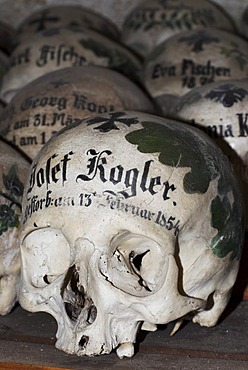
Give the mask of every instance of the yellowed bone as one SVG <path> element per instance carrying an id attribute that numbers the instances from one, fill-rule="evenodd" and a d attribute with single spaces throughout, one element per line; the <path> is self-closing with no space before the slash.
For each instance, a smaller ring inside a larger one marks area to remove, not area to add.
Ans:
<path id="1" fill-rule="evenodd" d="M 170 336 L 173 336 L 180 328 L 183 322 L 183 320 L 179 320 L 175 323 L 174 327 L 170 333 Z"/>
<path id="2" fill-rule="evenodd" d="M 121 344 L 120 345 L 117 349 L 116 352 L 119 358 L 122 359 L 124 357 L 132 357 L 134 354 L 134 348 L 133 343 L 126 342 Z"/>
<path id="3" fill-rule="evenodd" d="M 146 321 L 144 321 L 141 327 L 141 330 L 149 331 L 153 332 L 157 330 L 157 325 L 150 323 Z"/>

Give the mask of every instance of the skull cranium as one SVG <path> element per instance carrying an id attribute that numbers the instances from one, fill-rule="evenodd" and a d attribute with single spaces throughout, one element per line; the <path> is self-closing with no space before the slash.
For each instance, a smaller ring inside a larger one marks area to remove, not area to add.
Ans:
<path id="1" fill-rule="evenodd" d="M 89 118 L 79 125 L 72 125 L 61 131 L 45 145 L 33 163 L 25 190 L 23 206 L 23 229 L 21 245 L 22 265 L 22 280 L 19 301 L 24 308 L 31 311 L 47 311 L 57 319 L 58 327 L 56 346 L 68 353 L 91 356 L 108 353 L 115 347 L 119 357 L 133 356 L 133 347 L 138 329 L 155 330 L 157 324 L 164 324 L 192 313 L 193 321 L 208 326 L 214 326 L 227 304 L 238 270 L 243 234 L 243 216 L 241 196 L 234 176 L 228 162 L 222 153 L 209 138 L 194 128 L 156 116 L 137 112 L 114 112 Z"/>

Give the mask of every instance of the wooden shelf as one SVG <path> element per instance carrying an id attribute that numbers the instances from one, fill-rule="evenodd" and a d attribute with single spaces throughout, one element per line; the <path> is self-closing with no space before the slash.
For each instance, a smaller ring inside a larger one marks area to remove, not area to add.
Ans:
<path id="1" fill-rule="evenodd" d="M 80 357 L 72 355 L 68 355 L 54 348 L 56 328 L 56 322 L 50 315 L 43 313 L 37 313 L 33 314 L 25 311 L 18 305 L 13 312 L 6 316 L 0 318 L 0 370 L 39 370 L 78 369 L 82 370 L 95 369 L 107 370 L 112 369 L 133 369 L 137 370 L 150 369 L 175 369 L 179 370 L 204 369 L 226 369 L 248 369 L 248 344 L 247 339 L 248 317 L 248 301 L 243 301 L 239 303 L 232 301 L 228 307 L 219 324 L 213 328 L 204 328 L 190 322 L 186 323 L 172 338 L 169 334 L 174 324 L 159 328 L 156 332 L 148 333 L 141 331 L 138 337 L 135 356 L 133 358 L 120 360 L 115 353 L 107 355 L 92 357 Z"/>

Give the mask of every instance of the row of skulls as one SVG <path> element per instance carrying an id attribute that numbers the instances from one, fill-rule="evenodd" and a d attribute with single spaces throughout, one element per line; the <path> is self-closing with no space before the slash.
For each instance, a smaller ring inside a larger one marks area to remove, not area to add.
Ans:
<path id="1" fill-rule="evenodd" d="M 46 311 L 56 319 L 58 326 L 56 347 L 68 353 L 89 356 L 109 353 L 116 347 L 119 358 L 132 356 L 138 329 L 154 331 L 157 325 L 178 320 L 177 328 L 186 316 L 203 326 L 214 326 L 228 303 L 238 272 L 244 238 L 245 212 L 243 195 L 247 186 L 247 114 L 245 110 L 248 88 L 247 72 L 248 42 L 236 34 L 232 23 L 226 14 L 206 0 L 146 1 L 128 13 L 120 36 L 116 26 L 98 14 L 81 7 L 50 7 L 30 16 L 19 28 L 19 40 L 8 58 L 8 68 L 3 73 L 0 94 L 4 104 L 0 118 L 1 152 L 0 173 L 0 234 L 1 240 L 0 285 L 0 314 L 5 315 L 12 310 L 17 300 L 27 311 Z"/>

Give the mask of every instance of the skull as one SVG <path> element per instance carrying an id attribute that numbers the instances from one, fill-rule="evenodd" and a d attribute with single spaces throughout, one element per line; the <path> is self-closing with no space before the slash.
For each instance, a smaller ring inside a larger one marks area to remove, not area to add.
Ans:
<path id="1" fill-rule="evenodd" d="M 6 104 L 0 100 L 0 115 L 1 115 L 6 106 Z"/>
<path id="2" fill-rule="evenodd" d="M 5 53 L 0 50 L 0 85 L 1 87 L 2 79 L 4 75 L 7 71 L 8 64 L 9 62 L 9 58 Z"/>
<path id="3" fill-rule="evenodd" d="M 2 20 L 1 19 L 0 26 L 0 49 L 5 53 L 9 55 L 13 50 L 17 44 L 18 37 L 17 32 L 12 26 L 6 23 Z"/>
<path id="4" fill-rule="evenodd" d="M 17 92 L 23 87 L 36 78 L 43 76 L 47 73 L 67 67 L 95 65 L 113 69 L 122 73 L 135 81 L 139 81 L 138 74 L 141 67 L 141 63 L 138 57 L 132 52 L 117 42 L 108 38 L 97 32 L 89 29 L 75 29 L 62 29 L 54 28 L 42 31 L 31 36 L 17 46 L 11 55 L 8 72 L 4 76 L 0 92 L 1 99 L 8 103 Z"/>
<path id="5" fill-rule="evenodd" d="M 207 0 L 156 0 L 146 0 L 132 9 L 126 16 L 122 29 L 122 41 L 139 55 L 145 58 L 153 49 L 164 41 L 178 33 L 185 31 L 207 27 L 224 29 L 228 31 L 234 31 L 234 27 L 230 19 L 221 8 L 216 6 L 217 5 Z"/>
<path id="6" fill-rule="evenodd" d="M 236 279 L 243 239 L 243 219 L 242 198 L 234 175 L 228 161 L 217 146 L 203 132 L 187 125 L 156 116 L 135 111 L 114 112 L 88 118 L 79 124 L 71 125 L 60 131 L 43 147 L 33 162 L 26 185 L 23 201 L 23 222 L 21 243 L 22 275 L 19 301 L 23 308 L 30 311 L 44 311 L 53 315 L 58 324 L 56 347 L 68 353 L 93 356 L 108 353 L 116 347 L 118 357 L 133 356 L 133 348 L 139 328 L 154 331 L 157 324 L 164 324 L 191 315 L 194 322 L 207 326 L 215 325 L 230 298 L 231 290 Z"/>
<path id="7" fill-rule="evenodd" d="M 248 69 L 248 42 L 235 34 L 225 31 L 207 28 L 202 30 L 195 30 L 182 32 L 172 37 L 161 44 L 148 56 L 145 62 L 143 74 L 143 81 L 148 92 L 154 99 L 162 115 L 166 115 L 174 110 L 173 105 L 181 96 L 195 88 L 213 82 L 222 81 L 232 79 L 242 79 L 247 77 Z"/>
<path id="8" fill-rule="evenodd" d="M 80 27 L 86 27 L 99 32 L 113 39 L 118 39 L 119 33 L 117 27 L 110 19 L 106 18 L 101 14 L 82 6 L 66 4 L 68 5 L 59 5 L 47 6 L 34 12 L 22 21 L 18 28 L 19 39 L 24 40 L 31 35 L 40 31 L 49 29 L 49 28 Z"/>
<path id="9" fill-rule="evenodd" d="M 29 167 L 29 163 L 16 151 L 11 147 L 2 141 L 0 143 L 0 315 L 4 315 L 10 312 L 16 301 L 17 297 L 17 291 L 20 280 L 20 227 L 21 203 L 22 199 L 24 178 L 26 178 Z"/>
<path id="10" fill-rule="evenodd" d="M 170 114 L 174 119 L 178 119 L 196 125 L 203 130 L 218 143 L 224 152 L 229 158 L 242 185 L 244 195 L 244 199 L 246 203 L 246 214 L 248 211 L 248 200 L 246 195 L 248 191 L 248 143 L 246 119 L 247 115 L 248 89 L 248 79 L 236 80 L 220 81 L 196 88 L 182 97 L 175 106 L 173 113 Z M 247 228 L 248 224 L 246 220 Z"/>
<path id="11" fill-rule="evenodd" d="M 41 148 L 54 133 L 67 125 L 82 121 L 83 119 L 96 114 L 116 110 L 138 110 L 153 113 L 153 105 L 148 97 L 141 88 L 122 74 L 104 67 L 92 66 L 82 66 L 73 68 L 69 67 L 45 74 L 31 82 L 20 90 L 7 106 L 0 120 L 0 135 L 6 140 L 17 147 L 26 154 L 29 158 L 33 159 Z"/>
<path id="12" fill-rule="evenodd" d="M 245 37 L 247 40 L 248 36 L 248 7 L 246 4 L 243 11 L 243 12 L 241 16 L 240 27 L 240 31 L 241 35 Z"/>

